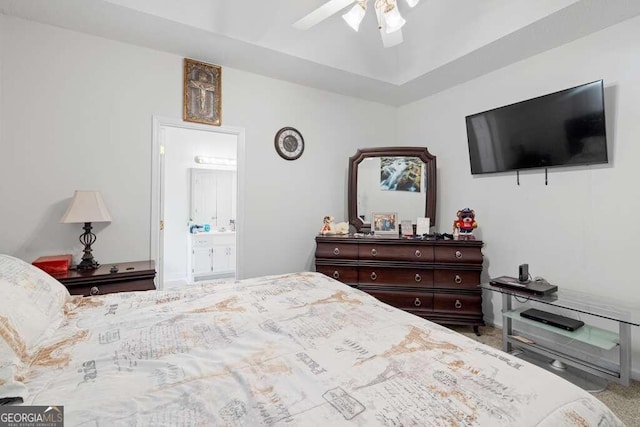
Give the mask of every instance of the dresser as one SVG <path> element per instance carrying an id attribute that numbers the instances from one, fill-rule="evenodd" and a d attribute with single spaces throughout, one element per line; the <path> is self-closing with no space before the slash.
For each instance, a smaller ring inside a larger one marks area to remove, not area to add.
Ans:
<path id="1" fill-rule="evenodd" d="M 50 274 L 56 279 L 62 283 L 72 295 L 98 295 L 119 292 L 155 290 L 154 279 L 156 274 L 154 261 L 141 261 L 137 262 L 130 262 L 111 264 L 106 264 L 100 265 L 96 270 L 70 270 L 64 273 Z"/>
<path id="2" fill-rule="evenodd" d="M 438 323 L 472 326 L 478 335 L 478 326 L 484 325 L 482 310 L 482 294 L 479 288 L 483 259 L 481 250 L 483 242 L 475 240 L 456 241 L 450 240 L 425 240 L 393 238 L 338 236 L 316 236 L 315 266 L 317 271 L 370 294 L 385 303 Z"/>

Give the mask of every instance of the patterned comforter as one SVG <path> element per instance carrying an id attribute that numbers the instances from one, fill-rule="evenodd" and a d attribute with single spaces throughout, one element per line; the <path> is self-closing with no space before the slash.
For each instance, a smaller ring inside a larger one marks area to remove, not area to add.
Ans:
<path id="1" fill-rule="evenodd" d="M 87 298 L 68 298 L 62 323 L 39 343 L 30 360 L 15 375 L 26 390 L 24 404 L 64 405 L 66 425 L 116 426 L 123 425 L 244 425 L 473 426 L 615 426 L 623 424 L 597 399 L 553 374 L 438 325 L 386 305 L 363 293 L 317 273 L 300 273 L 230 282 L 197 284 L 178 291 L 123 293 Z"/>

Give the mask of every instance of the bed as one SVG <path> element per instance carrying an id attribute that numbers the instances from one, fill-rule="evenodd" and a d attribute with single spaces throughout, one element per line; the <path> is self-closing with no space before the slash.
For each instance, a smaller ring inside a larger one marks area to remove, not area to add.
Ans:
<path id="1" fill-rule="evenodd" d="M 10 256 L 0 255 L 0 397 L 21 397 L 25 405 L 63 405 L 66 425 L 96 426 L 143 425 L 278 425 L 301 426 L 319 425 L 460 426 L 618 426 L 623 424 L 608 408 L 592 396 L 551 373 L 436 324 L 383 304 L 366 294 L 320 274 L 306 272 L 236 281 L 203 283 L 174 291 L 131 292 L 84 298 L 69 296 L 64 286 L 36 268 Z"/>

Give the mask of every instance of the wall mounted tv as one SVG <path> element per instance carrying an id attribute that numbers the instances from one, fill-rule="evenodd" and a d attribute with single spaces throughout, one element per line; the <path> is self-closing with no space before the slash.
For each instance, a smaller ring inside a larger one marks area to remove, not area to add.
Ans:
<path id="1" fill-rule="evenodd" d="M 476 114 L 466 117 L 466 122 L 471 170 L 472 175 L 524 169 L 608 163 L 606 140 L 603 81 L 601 80 Z"/>

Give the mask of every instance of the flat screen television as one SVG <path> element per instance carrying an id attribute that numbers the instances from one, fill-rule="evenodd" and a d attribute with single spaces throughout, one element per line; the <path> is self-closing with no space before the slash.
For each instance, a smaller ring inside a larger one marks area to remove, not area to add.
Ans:
<path id="1" fill-rule="evenodd" d="M 465 117 L 466 123 L 471 170 L 472 174 L 492 173 L 524 169 L 608 163 L 606 137 L 603 80 L 593 82 Z"/>

